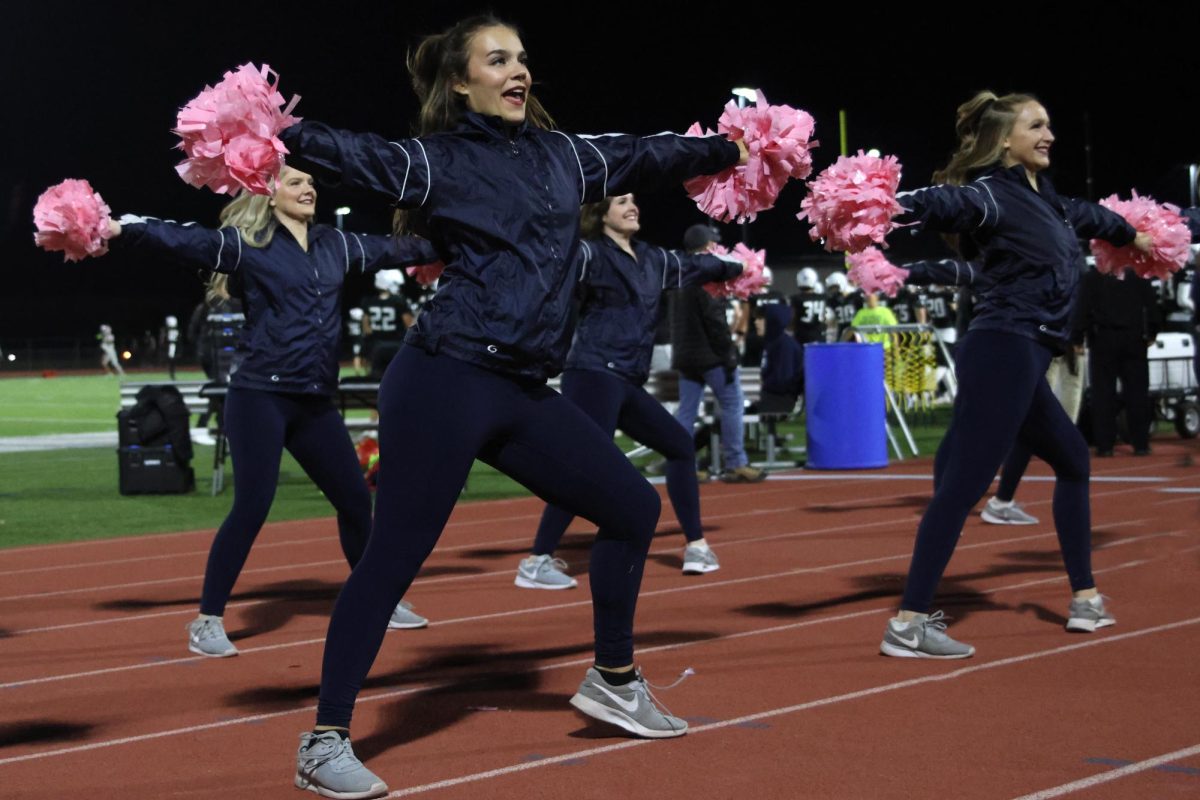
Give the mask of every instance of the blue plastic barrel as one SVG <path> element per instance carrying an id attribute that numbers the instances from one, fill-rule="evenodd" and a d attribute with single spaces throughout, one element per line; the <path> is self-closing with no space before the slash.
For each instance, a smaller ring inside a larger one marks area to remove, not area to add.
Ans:
<path id="1" fill-rule="evenodd" d="M 877 343 L 835 343 L 831 344 L 807 344 L 804 348 L 806 431 L 807 437 L 807 468 L 829 470 L 877 468 L 887 466 L 888 460 L 885 422 L 884 353 L 882 345 Z"/>

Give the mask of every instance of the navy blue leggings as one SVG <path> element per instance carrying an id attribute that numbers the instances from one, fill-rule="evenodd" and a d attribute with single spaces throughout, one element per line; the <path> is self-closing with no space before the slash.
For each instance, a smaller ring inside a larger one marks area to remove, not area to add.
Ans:
<path id="1" fill-rule="evenodd" d="M 657 401 L 642 388 L 619 376 L 590 370 L 569 370 L 564 373 L 561 386 L 562 395 L 580 408 L 611 437 L 618 427 L 631 438 L 665 456 L 668 494 L 687 541 L 697 541 L 703 537 L 700 520 L 699 494 L 695 468 L 695 453 L 693 439 L 678 421 Z M 534 555 L 552 555 L 575 514 L 551 503 L 545 510 L 538 529 L 532 551 Z"/>
<path id="2" fill-rule="evenodd" d="M 406 345 L 393 360 L 384 377 L 380 395 L 380 463 L 373 530 L 366 551 L 338 597 L 326 639 L 317 724 L 348 727 L 355 699 L 380 647 L 392 609 L 403 596 L 439 538 L 476 457 L 514 478 L 540 497 L 582 515 L 600 526 L 590 561 L 596 664 L 612 668 L 633 662 L 633 620 L 644 564 L 660 511 L 659 495 L 614 445 L 613 439 L 572 403 L 542 383 L 518 380 L 453 358 Z"/>
<path id="3" fill-rule="evenodd" d="M 1032 454 L 1028 448 L 1018 442 L 1005 460 L 1000 475 L 1000 479 L 996 495 L 998 499 L 1008 502 L 1014 499 L 1017 488 L 1031 460 Z"/>
<path id="4" fill-rule="evenodd" d="M 1044 376 L 1052 353 L 1044 346 L 1023 336 L 997 331 L 970 331 L 956 349 L 959 389 L 952 420 L 935 459 L 935 489 L 933 498 L 920 524 L 901 609 L 928 613 L 938 584 L 952 555 L 967 516 L 987 490 L 1000 466 L 1017 442 L 1048 463 L 1056 473 L 1053 513 L 1062 554 L 1072 591 L 1094 588 L 1090 563 L 1089 455 L 1086 442 L 1053 394 Z"/>
<path id="5" fill-rule="evenodd" d="M 336 509 L 341 548 L 352 568 L 358 562 L 365 548 L 371 526 L 371 500 L 358 460 L 343 420 L 329 397 L 231 388 L 225 403 L 225 428 L 234 465 L 234 502 L 212 545 L 207 564 L 200 609 L 201 613 L 221 616 L 254 541 L 266 519 L 277 487 L 282 452 L 285 447 Z"/>

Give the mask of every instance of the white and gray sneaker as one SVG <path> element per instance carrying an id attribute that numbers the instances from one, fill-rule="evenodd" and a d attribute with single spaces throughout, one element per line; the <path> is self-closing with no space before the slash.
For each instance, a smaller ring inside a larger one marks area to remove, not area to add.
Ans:
<path id="1" fill-rule="evenodd" d="M 1039 520 L 1026 512 L 1016 501 L 1002 502 L 995 497 L 991 497 L 981 512 L 981 517 L 985 522 L 998 525 L 1033 525 L 1038 524 Z"/>
<path id="2" fill-rule="evenodd" d="M 532 555 L 520 561 L 514 584 L 521 588 L 557 590 L 574 588 L 578 585 L 575 579 L 566 574 L 567 563 L 561 559 L 555 558 L 547 554 Z"/>
<path id="3" fill-rule="evenodd" d="M 954 659 L 968 658 L 974 654 L 975 647 L 957 641 L 947 636 L 944 612 L 938 611 L 931 614 L 918 614 L 911 621 L 903 622 L 896 618 L 890 619 L 885 629 L 885 634 L 880 646 L 881 653 L 888 656 L 910 658 Z"/>
<path id="4" fill-rule="evenodd" d="M 1098 596 L 1088 599 L 1073 599 L 1070 606 L 1066 630 L 1077 632 L 1094 632 L 1097 628 L 1110 626 L 1116 623 L 1115 618 L 1106 610 L 1103 597 Z"/>
<path id="5" fill-rule="evenodd" d="M 588 669 L 578 691 L 570 700 L 571 705 L 584 714 L 595 719 L 615 725 L 637 736 L 648 738 L 669 738 L 685 735 L 688 728 L 687 722 L 660 709 L 639 670 L 634 681 L 622 686 L 609 685 L 597 670 L 593 667 Z"/>
<path id="6" fill-rule="evenodd" d="M 716 555 L 711 548 L 703 548 L 690 544 L 685 547 L 682 569 L 683 574 L 701 574 L 715 571 L 719 569 L 720 565 Z"/>
<path id="7" fill-rule="evenodd" d="M 226 634 L 221 617 L 201 614 L 195 619 L 188 623 L 186 627 L 188 634 L 188 650 L 196 654 L 211 657 L 229 657 L 238 655 L 238 651 Z"/>
<path id="8" fill-rule="evenodd" d="M 388 791 L 387 785 L 363 765 L 354 754 L 349 738 L 344 739 L 335 731 L 327 731 L 319 734 L 310 732 L 300 735 L 300 744 L 296 759 L 295 786 L 322 796 L 344 800 L 363 800 L 385 796 Z"/>
<path id="9" fill-rule="evenodd" d="M 417 629 L 427 627 L 428 619 L 414 612 L 411 604 L 405 601 L 400 601 L 393 611 L 388 624 L 389 629 Z"/>

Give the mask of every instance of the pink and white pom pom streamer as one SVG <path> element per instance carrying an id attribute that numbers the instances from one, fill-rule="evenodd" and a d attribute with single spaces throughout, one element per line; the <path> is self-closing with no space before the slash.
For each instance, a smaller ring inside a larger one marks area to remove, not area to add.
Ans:
<path id="1" fill-rule="evenodd" d="M 812 171 L 811 150 L 819 144 L 811 139 L 815 125 L 813 117 L 806 112 L 786 105 L 771 106 L 760 90 L 755 105 L 740 109 L 733 101 L 728 104 L 718 122 L 718 132 L 733 140 L 743 140 L 749 153 L 747 163 L 727 169 L 717 175 L 697 177 L 684 183 L 686 190 L 702 211 L 714 219 L 725 221 L 754 221 L 758 212 L 772 208 L 788 179 L 805 179 Z M 688 135 L 706 135 L 697 122 L 688 131 Z"/>
<path id="2" fill-rule="evenodd" d="M 739 242 L 731 251 L 720 245 L 715 245 L 711 252 L 719 255 L 731 257 L 743 263 L 743 270 L 738 276 L 727 281 L 713 281 L 702 286 L 713 297 L 736 297 L 744 300 L 762 291 L 770 283 L 766 271 L 766 250 L 753 250 Z"/>
<path id="3" fill-rule="evenodd" d="M 898 267 L 891 263 L 878 248 L 873 247 L 847 256 L 849 264 L 848 279 L 866 293 L 882 293 L 890 297 L 895 297 L 898 291 L 903 285 L 909 274 L 908 270 Z"/>
<path id="4" fill-rule="evenodd" d="M 830 252 L 841 251 L 858 252 L 874 244 L 886 246 L 885 237 L 897 226 L 891 219 L 904 210 L 896 198 L 902 167 L 894 156 L 878 157 L 864 154 L 861 150 L 854 156 L 842 156 L 809 183 L 809 193 L 801 203 L 802 211 L 797 217 L 802 221 L 806 219 L 811 223 L 810 237 L 815 241 L 823 240 L 825 249 Z"/>
<path id="5" fill-rule="evenodd" d="M 430 286 L 438 281 L 445 268 L 444 264 L 439 261 L 431 264 L 407 267 L 405 271 L 408 275 L 412 277 L 422 286 Z"/>
<path id="6" fill-rule="evenodd" d="M 283 157 L 288 151 L 278 136 L 281 131 L 300 120 L 290 114 L 300 97 L 294 96 L 284 109 L 284 98 L 277 90 L 279 76 L 264 64 L 260 70 L 249 62 L 226 74 L 219 83 L 204 90 L 180 110 L 174 131 L 182 140 L 178 146 L 187 156 L 175 169 L 186 183 L 198 187 L 207 187 L 218 194 L 236 194 L 244 189 L 259 195 L 270 194 L 270 183 L 283 166 Z"/>
<path id="7" fill-rule="evenodd" d="M 78 261 L 86 257 L 103 255 L 108 252 L 107 240 L 112 236 L 109 227 L 112 211 L 85 179 L 67 179 L 40 194 L 33 210 L 34 221 L 37 231 L 34 235 L 35 244 L 48 251 L 62 251 L 66 261 Z"/>
<path id="8" fill-rule="evenodd" d="M 1123 277 L 1125 267 L 1132 267 L 1139 277 L 1166 279 L 1173 273 L 1181 269 L 1187 261 L 1191 239 L 1189 228 L 1178 207 L 1170 204 L 1160 204 L 1149 197 L 1143 197 L 1134 192 L 1131 200 L 1122 200 L 1115 194 L 1100 201 L 1099 204 L 1119 214 L 1139 232 L 1149 234 L 1154 241 L 1151 253 L 1143 253 L 1132 245 L 1117 247 L 1103 240 L 1094 239 L 1089 243 L 1098 271 Z"/>

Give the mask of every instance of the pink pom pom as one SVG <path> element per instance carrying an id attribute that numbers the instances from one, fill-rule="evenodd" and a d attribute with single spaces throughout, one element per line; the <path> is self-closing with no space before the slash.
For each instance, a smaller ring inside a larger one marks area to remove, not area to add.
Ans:
<path id="1" fill-rule="evenodd" d="M 443 263 L 439 261 L 431 264 L 406 267 L 406 273 L 417 281 L 421 286 L 430 286 L 437 282 L 443 272 L 445 267 Z"/>
<path id="2" fill-rule="evenodd" d="M 1143 253 L 1132 245 L 1117 247 L 1103 240 L 1094 239 L 1089 243 L 1099 272 L 1123 277 L 1125 268 L 1131 266 L 1140 277 L 1166 279 L 1173 273 L 1181 269 L 1187 261 L 1191 237 L 1186 221 L 1179 213 L 1179 208 L 1170 204 L 1159 204 L 1149 197 L 1141 197 L 1134 191 L 1131 200 L 1123 201 L 1115 194 L 1100 201 L 1101 205 L 1119 214 L 1139 232 L 1149 234 L 1154 242 L 1151 253 Z"/>
<path id="3" fill-rule="evenodd" d="M 62 251 L 66 261 L 78 261 L 85 257 L 102 255 L 108 252 L 107 240 L 112 236 L 109 226 L 112 211 L 86 180 L 68 179 L 42 192 L 35 205 L 33 215 L 37 232 L 34 236 L 35 243 L 47 251 Z"/>
<path id="4" fill-rule="evenodd" d="M 711 252 L 720 255 L 733 257 L 743 263 L 743 271 L 736 277 L 725 282 L 716 281 L 704 284 L 703 288 L 713 297 L 736 297 L 744 300 L 760 292 L 769 285 L 770 279 L 766 270 L 766 250 L 753 250 L 739 242 L 731 251 L 720 245 L 713 245 Z"/>
<path id="5" fill-rule="evenodd" d="M 756 105 L 740 109 L 730 101 L 719 121 L 717 130 L 731 140 L 743 140 L 749 152 L 747 163 L 730 168 L 716 175 L 695 178 L 685 183 L 685 188 L 704 213 L 723 221 L 754 221 L 758 212 L 771 208 L 789 178 L 804 179 L 812 172 L 811 150 L 819 144 L 811 139 L 815 124 L 812 115 L 786 105 L 770 106 L 759 90 Z M 689 128 L 688 135 L 704 135 L 698 123 Z"/>
<path id="6" fill-rule="evenodd" d="M 858 252 L 875 243 L 886 247 L 885 238 L 897 226 L 891 219 L 904 210 L 896 199 L 901 174 L 901 165 L 894 156 L 879 157 L 866 155 L 860 150 L 856 156 L 843 156 L 809 183 L 809 193 L 801 203 L 802 211 L 797 217 L 802 221 L 807 218 L 811 224 L 810 237 L 815 241 L 824 240 L 824 248 L 830 252 L 839 251 Z"/>
<path id="7" fill-rule="evenodd" d="M 882 293 L 894 298 L 907 278 L 909 271 L 892 264 L 879 249 L 872 247 L 857 253 L 850 254 L 847 259 L 850 265 L 848 275 L 849 281 L 868 293 Z"/>
<path id="8" fill-rule="evenodd" d="M 178 146 L 187 156 L 175 169 L 189 185 L 209 188 L 219 194 L 235 194 L 244 189 L 256 194 L 269 194 L 271 181 L 283 167 L 283 155 L 288 152 L 277 134 L 300 120 L 290 113 L 300 98 L 295 95 L 285 109 L 283 96 L 277 91 L 278 76 L 265 65 L 260 70 L 248 63 L 226 74 L 221 82 L 204 90 L 179 111 L 175 131 L 182 140 Z M 276 83 L 270 83 L 267 76 L 274 76 Z"/>

